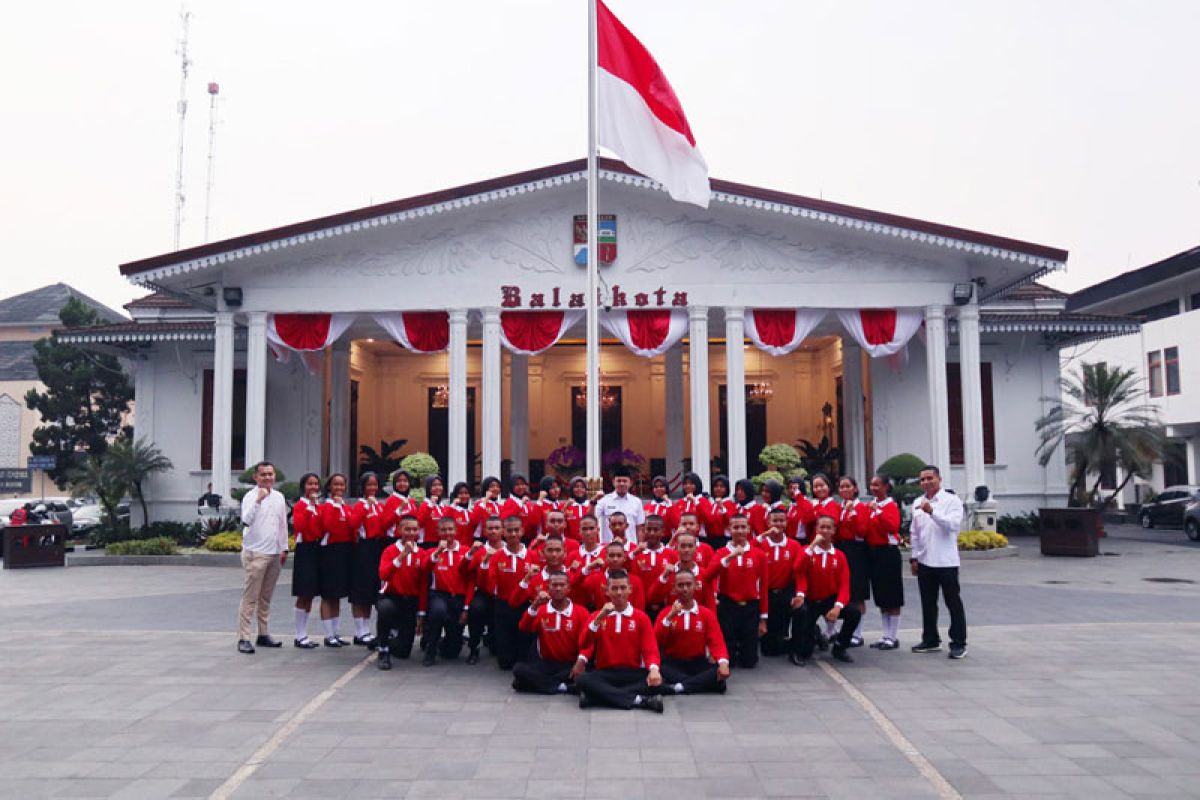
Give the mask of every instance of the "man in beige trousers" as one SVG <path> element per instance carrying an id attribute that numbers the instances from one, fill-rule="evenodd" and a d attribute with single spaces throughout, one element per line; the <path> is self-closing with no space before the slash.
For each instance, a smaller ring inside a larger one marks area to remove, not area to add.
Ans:
<path id="1" fill-rule="evenodd" d="M 254 477 L 257 487 L 242 498 L 241 519 L 244 525 L 241 559 L 244 571 L 244 586 L 239 610 L 238 653 L 249 654 L 255 653 L 255 645 L 273 648 L 281 647 L 281 642 L 269 636 L 268 628 L 271 599 L 282 567 L 286 562 L 288 550 L 287 503 L 282 494 L 273 488 L 276 476 L 273 464 L 264 460 L 256 465 Z M 252 619 L 257 616 L 257 637 L 254 644 L 250 642 Z"/>

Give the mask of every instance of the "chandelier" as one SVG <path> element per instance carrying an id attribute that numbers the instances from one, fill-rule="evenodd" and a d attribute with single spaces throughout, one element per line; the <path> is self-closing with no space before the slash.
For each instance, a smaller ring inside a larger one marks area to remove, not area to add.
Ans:
<path id="1" fill-rule="evenodd" d="M 611 386 L 601 384 L 600 389 L 599 404 L 602 410 L 606 411 L 614 408 L 617 404 L 617 397 Z M 582 409 L 586 409 L 588 400 L 588 391 L 586 383 L 579 385 L 578 391 L 575 396 L 575 402 L 578 408 Z"/>
<path id="2" fill-rule="evenodd" d="M 444 409 L 448 408 L 449 398 L 449 393 L 448 386 L 444 385 L 439 385 L 432 388 L 434 389 L 432 400 L 431 407 L 435 409 Z"/>
<path id="3" fill-rule="evenodd" d="M 756 382 L 748 385 L 746 390 L 747 402 L 754 405 L 765 405 L 773 396 L 774 391 L 772 385 L 768 382 Z"/>

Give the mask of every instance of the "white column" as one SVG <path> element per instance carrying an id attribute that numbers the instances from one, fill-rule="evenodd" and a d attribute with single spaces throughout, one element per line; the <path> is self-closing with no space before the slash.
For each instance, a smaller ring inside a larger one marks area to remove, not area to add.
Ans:
<path id="1" fill-rule="evenodd" d="M 246 426 L 245 460 L 247 468 L 266 458 L 266 432 L 265 427 L 267 383 L 267 363 L 266 312 L 249 312 L 247 343 Z"/>
<path id="2" fill-rule="evenodd" d="M 707 306 L 691 306 L 689 310 L 689 354 L 691 433 L 691 455 L 692 469 L 708 487 L 711 455 L 709 401 L 709 375 Z"/>
<path id="3" fill-rule="evenodd" d="M 502 368 L 500 348 L 500 320 L 498 308 L 483 309 L 482 360 L 482 396 L 480 400 L 481 416 L 481 463 L 483 475 L 499 475 L 501 464 L 502 434 L 501 396 L 502 392 Z"/>
<path id="4" fill-rule="evenodd" d="M 843 403 L 845 416 L 843 423 L 846 473 L 856 478 L 864 490 L 869 477 L 866 473 L 865 428 L 865 413 L 861 349 L 858 345 L 842 338 Z"/>
<path id="5" fill-rule="evenodd" d="M 929 462 L 939 467 L 945 477 L 950 475 L 949 417 L 946 376 L 946 339 L 945 308 L 940 306 L 928 306 L 925 311 L 927 386 L 927 396 L 931 441 L 928 456 Z"/>
<path id="6" fill-rule="evenodd" d="M 510 361 L 510 456 L 513 463 L 513 472 L 529 476 L 529 356 L 521 354 L 511 354 Z"/>
<path id="7" fill-rule="evenodd" d="M 1185 438 L 1186 465 L 1187 473 L 1187 479 L 1189 484 L 1197 484 L 1200 480 L 1200 448 L 1198 445 L 1197 436 L 1193 435 Z"/>
<path id="8" fill-rule="evenodd" d="M 214 492 L 222 497 L 225 503 L 233 503 L 230 496 L 231 478 L 232 421 L 234 354 L 234 318 L 232 313 L 227 311 L 217 311 L 214 320 L 214 343 L 212 417 L 212 443 L 211 476 Z"/>
<path id="9" fill-rule="evenodd" d="M 979 309 L 975 303 L 960 307 L 958 314 L 958 332 L 963 416 L 964 458 L 966 485 L 959 488 L 959 494 L 965 501 L 973 498 L 975 487 L 985 484 L 982 388 L 979 331 Z"/>
<path id="10" fill-rule="evenodd" d="M 330 471 L 348 474 L 350 465 L 350 358 L 349 343 L 342 345 L 334 344 L 331 354 L 331 380 L 329 451 Z M 348 487 L 347 496 L 351 495 L 357 489 Z"/>
<path id="11" fill-rule="evenodd" d="M 448 445 L 447 464 L 443 466 L 449 485 L 468 480 L 468 465 L 466 459 L 467 435 L 467 311 L 463 309 L 454 309 L 449 312 L 449 328 L 448 425 Z"/>
<path id="12" fill-rule="evenodd" d="M 745 379 L 744 348 L 744 307 L 725 307 L 727 394 L 728 476 L 734 481 L 747 476 Z"/>
<path id="13" fill-rule="evenodd" d="M 683 358 L 683 347 L 677 344 L 664 354 L 664 378 L 666 451 L 665 449 L 666 476 L 669 480 L 677 474 L 682 472 L 683 465 L 684 443 Z"/>

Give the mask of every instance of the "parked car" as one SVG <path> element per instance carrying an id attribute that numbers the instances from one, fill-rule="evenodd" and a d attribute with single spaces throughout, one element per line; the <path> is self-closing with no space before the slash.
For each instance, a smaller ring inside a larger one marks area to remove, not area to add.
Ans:
<path id="1" fill-rule="evenodd" d="M 1138 513 L 1138 518 L 1142 527 L 1148 529 L 1160 525 L 1179 527 L 1184 525 L 1184 510 L 1190 499 L 1200 491 L 1200 486 L 1190 485 L 1177 485 L 1166 488 L 1149 502 L 1142 505 Z"/>
<path id="2" fill-rule="evenodd" d="M 1184 515 L 1184 530 L 1190 540 L 1194 541 L 1200 541 L 1200 492 L 1192 496 L 1185 506 Z"/>
<path id="3" fill-rule="evenodd" d="M 86 535 L 99 526 L 103 515 L 103 510 L 98 502 L 82 505 L 74 510 L 74 518 L 71 531 L 76 535 Z M 117 507 L 118 522 L 128 522 L 130 517 L 130 507 L 128 502 L 122 501 Z"/>

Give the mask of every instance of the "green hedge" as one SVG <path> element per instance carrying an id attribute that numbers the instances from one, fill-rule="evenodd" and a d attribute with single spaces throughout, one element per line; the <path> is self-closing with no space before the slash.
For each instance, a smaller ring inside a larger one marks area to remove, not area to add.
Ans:
<path id="1" fill-rule="evenodd" d="M 151 538 L 116 542 L 106 546 L 105 552 L 110 555 L 126 556 L 163 555 L 178 555 L 178 546 L 174 540 L 164 536 Z"/>
<path id="2" fill-rule="evenodd" d="M 958 539 L 958 550 L 963 551 L 969 551 L 988 550 L 1006 548 L 1009 544 L 1008 540 L 1003 534 L 981 531 L 967 531 L 959 534 Z"/>
<path id="3" fill-rule="evenodd" d="M 242 533 L 238 531 L 225 531 L 209 537 L 205 543 L 205 549 L 214 552 L 242 552 Z M 289 535 L 289 550 L 294 550 L 295 545 L 294 536 Z"/>

